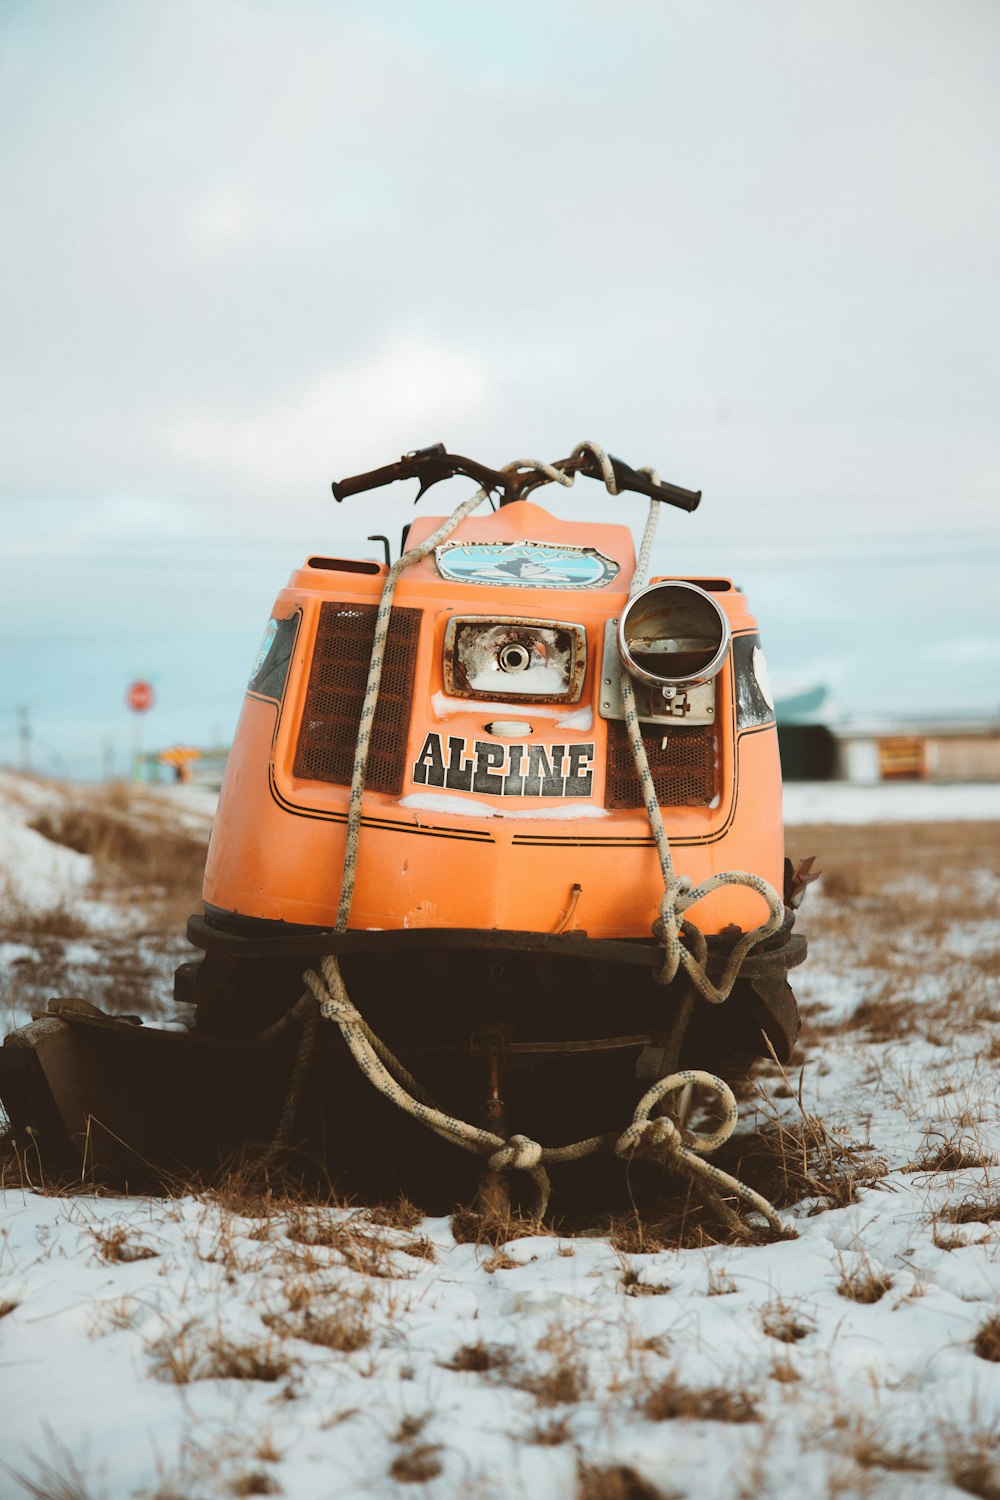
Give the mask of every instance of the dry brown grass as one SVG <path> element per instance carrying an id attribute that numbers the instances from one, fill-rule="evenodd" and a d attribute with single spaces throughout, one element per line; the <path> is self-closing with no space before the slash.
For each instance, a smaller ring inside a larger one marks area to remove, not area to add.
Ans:
<path id="1" fill-rule="evenodd" d="M 972 1429 L 946 1426 L 942 1433 L 948 1477 L 957 1488 L 981 1500 L 1000 1500 L 1000 1424 Z"/>
<path id="2" fill-rule="evenodd" d="M 645 1479 L 633 1468 L 627 1465 L 600 1466 L 581 1464 L 578 1470 L 577 1483 L 577 1500 L 676 1500 L 676 1492 L 667 1492 L 658 1488 Z"/>
<path id="3" fill-rule="evenodd" d="M 345 1216 L 340 1211 L 304 1206 L 293 1208 L 287 1220 L 286 1234 L 289 1240 L 308 1247 L 334 1250 L 347 1269 L 376 1278 L 392 1278 L 400 1274 L 393 1258 L 393 1250 L 399 1249 L 426 1259 L 428 1246 L 433 1259 L 433 1248 L 425 1238 L 396 1246 L 386 1236 L 366 1227 L 360 1214 Z"/>
<path id="4" fill-rule="evenodd" d="M 647 1296 L 668 1294 L 672 1289 L 669 1285 L 644 1281 L 632 1265 L 624 1264 L 622 1270 L 620 1284 L 625 1294 L 631 1296 Z"/>
<path id="5" fill-rule="evenodd" d="M 986 1192 L 979 1196 L 970 1196 L 958 1203 L 939 1210 L 937 1218 L 953 1224 L 981 1223 L 987 1224 L 1000 1220 L 1000 1199 Z"/>
<path id="6" fill-rule="evenodd" d="M 486 1244 L 500 1246 L 516 1239 L 553 1233 L 550 1229 L 536 1218 L 523 1214 L 512 1208 L 482 1212 L 471 1205 L 459 1205 L 450 1217 L 450 1226 L 456 1243 Z"/>
<path id="7" fill-rule="evenodd" d="M 711 1296 L 731 1295 L 738 1291 L 738 1287 L 724 1268 L 709 1263 L 708 1268 L 706 1295 Z"/>
<path id="8" fill-rule="evenodd" d="M 208 839 L 180 826 L 170 812 L 141 790 L 121 786 L 88 793 L 82 789 L 61 807 L 43 811 L 28 826 L 52 842 L 89 856 L 93 862 L 95 887 L 106 893 L 143 886 L 156 887 L 162 896 L 191 896 L 196 902 L 201 886 Z"/>
<path id="9" fill-rule="evenodd" d="M 1000 1362 L 1000 1313 L 989 1318 L 978 1330 L 972 1342 L 972 1346 L 975 1353 L 981 1359 L 992 1362 Z"/>
<path id="10" fill-rule="evenodd" d="M 282 1493 L 281 1485 L 267 1470 L 257 1469 L 244 1472 L 231 1480 L 228 1487 L 231 1494 L 238 1497 L 261 1495 L 276 1495 Z"/>
<path id="11" fill-rule="evenodd" d="M 91 1232 L 100 1257 L 109 1264 L 125 1263 L 157 1257 L 158 1252 L 149 1246 L 133 1238 L 128 1227 L 122 1224 L 116 1224 L 103 1229 L 93 1228 Z"/>
<path id="12" fill-rule="evenodd" d="M 30 943 L 50 939 L 62 941 L 78 939 L 87 936 L 89 929 L 87 923 L 73 908 L 62 901 L 46 908 L 31 908 L 21 905 L 16 899 L 8 905 L 3 926 L 16 940 Z"/>
<path id="13" fill-rule="evenodd" d="M 814 824 L 797 826 L 789 833 L 797 849 L 816 848 L 824 871 L 819 889 L 824 899 L 810 913 L 810 922 L 823 904 L 829 910 L 833 924 L 852 917 L 855 908 L 867 912 L 876 928 L 890 929 L 903 917 L 933 913 L 945 917 L 971 918 L 994 915 L 992 892 L 972 879 L 981 870 L 1000 877 L 1000 826 L 996 823 L 963 821 L 883 825 Z"/>
<path id="14" fill-rule="evenodd" d="M 484 1373 L 495 1370 L 506 1370 L 510 1366 L 512 1359 L 512 1352 L 503 1346 L 487 1344 L 481 1341 L 474 1344 L 461 1346 L 448 1361 L 442 1363 L 442 1367 L 454 1371 Z"/>
<path id="15" fill-rule="evenodd" d="M 766 1335 L 780 1342 L 788 1344 L 799 1342 L 815 1331 L 815 1322 L 810 1313 L 799 1303 L 776 1297 L 761 1309 L 761 1326 Z"/>
<path id="16" fill-rule="evenodd" d="M 186 1385 L 194 1381 L 219 1379 L 256 1381 L 274 1383 L 289 1375 L 294 1367 L 293 1361 L 281 1345 L 273 1340 L 234 1340 L 221 1333 L 210 1334 L 198 1324 L 191 1324 L 161 1338 L 149 1349 L 153 1359 L 153 1372 L 157 1378 L 179 1385 Z"/>
<path id="17" fill-rule="evenodd" d="M 696 1388 L 685 1386 L 674 1371 L 643 1395 L 639 1408 L 650 1421 L 685 1419 L 740 1424 L 758 1421 L 759 1415 L 756 1403 L 747 1392 L 720 1386 Z"/>
<path id="18" fill-rule="evenodd" d="M 400 1483 L 417 1483 L 424 1484 L 440 1475 L 443 1467 L 440 1457 L 440 1445 L 427 1443 L 407 1447 L 395 1456 L 389 1468 L 389 1476 Z"/>
<path id="19" fill-rule="evenodd" d="M 943 1173 L 969 1169 L 987 1169 L 997 1164 L 996 1154 L 988 1151 L 977 1143 L 964 1139 L 943 1141 L 936 1149 L 928 1147 L 912 1162 L 901 1169 L 907 1173 Z"/>
<path id="20" fill-rule="evenodd" d="M 390 1203 L 373 1205 L 363 1210 L 363 1217 L 374 1225 L 406 1231 L 414 1229 L 423 1222 L 424 1211 L 405 1196 L 401 1195 Z"/>
<path id="21" fill-rule="evenodd" d="M 523 1263 L 505 1251 L 500 1251 L 481 1262 L 481 1268 L 487 1274 L 492 1275 L 499 1271 L 516 1269 Z"/>
<path id="22" fill-rule="evenodd" d="M 392 1441 L 400 1447 L 389 1468 L 389 1476 L 401 1483 L 425 1483 L 438 1476 L 442 1471 L 443 1466 L 440 1459 L 441 1445 L 420 1440 L 433 1413 L 426 1411 L 421 1413 L 409 1413 L 403 1417 L 392 1437 Z"/>
<path id="23" fill-rule="evenodd" d="M 879 1433 L 875 1424 L 860 1419 L 848 1436 L 848 1451 L 853 1461 L 863 1469 L 874 1469 L 902 1473 L 916 1473 L 928 1471 L 932 1466 L 930 1458 L 918 1442 L 911 1446 L 890 1445 Z"/>
<path id="24" fill-rule="evenodd" d="M 51 1460 L 30 1452 L 28 1456 L 35 1470 L 35 1474 L 26 1474 L 0 1465 L 17 1483 L 23 1492 L 33 1500 L 99 1500 L 72 1455 L 49 1431 L 47 1440 L 54 1453 Z"/>
<path id="25" fill-rule="evenodd" d="M 561 1446 L 571 1439 L 571 1426 L 569 1416 L 564 1413 L 540 1420 L 527 1429 L 523 1436 L 524 1441 L 536 1446 L 549 1447 Z"/>
<path id="26" fill-rule="evenodd" d="M 839 1295 L 849 1300 L 868 1305 L 878 1302 L 893 1286 L 892 1276 L 875 1268 L 866 1254 L 862 1253 L 852 1267 L 848 1268 L 842 1256 L 839 1257 L 841 1274 L 837 1289 Z"/>
<path id="27" fill-rule="evenodd" d="M 873 1185 L 886 1175 L 888 1167 L 870 1146 L 834 1135 L 820 1118 L 802 1108 L 799 1095 L 799 1118 L 791 1123 L 781 1119 L 765 1096 L 761 1095 L 761 1107 L 766 1120 L 753 1134 L 735 1137 L 714 1160 L 762 1194 L 777 1208 L 787 1207 L 812 1197 L 821 1200 L 826 1207 L 839 1208 L 857 1202 L 860 1190 Z"/>
<path id="28" fill-rule="evenodd" d="M 294 1337 L 313 1345 L 341 1353 L 352 1353 L 368 1345 L 371 1340 L 371 1311 L 365 1299 L 346 1299 L 336 1307 L 317 1311 L 310 1307 L 305 1307 L 297 1317 L 281 1318 L 269 1313 L 264 1316 L 265 1324 L 284 1337 Z"/>
<path id="29" fill-rule="evenodd" d="M 541 1408 L 577 1404 L 589 1394 L 590 1384 L 582 1352 L 582 1329 L 553 1322 L 538 1343 L 537 1350 L 543 1357 L 543 1362 L 539 1368 L 513 1370 L 505 1376 L 509 1383 L 532 1394 Z"/>

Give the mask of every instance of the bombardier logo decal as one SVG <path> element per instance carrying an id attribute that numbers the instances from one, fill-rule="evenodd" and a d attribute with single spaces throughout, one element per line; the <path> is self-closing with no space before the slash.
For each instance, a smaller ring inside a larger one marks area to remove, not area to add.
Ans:
<path id="1" fill-rule="evenodd" d="M 413 781 L 422 785 L 503 797 L 586 797 L 592 792 L 594 743 L 544 746 L 537 744 L 501 744 L 452 736 L 444 743 L 439 733 L 428 733 L 412 771 Z"/>

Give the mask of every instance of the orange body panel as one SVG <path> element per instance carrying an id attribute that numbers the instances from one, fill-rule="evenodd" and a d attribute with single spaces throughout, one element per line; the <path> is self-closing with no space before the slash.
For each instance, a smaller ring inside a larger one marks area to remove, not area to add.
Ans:
<path id="1" fill-rule="evenodd" d="M 605 626 L 624 607 L 635 561 L 628 528 L 564 522 L 529 502 L 519 502 L 462 523 L 453 540 L 525 540 L 594 547 L 620 564 L 619 576 L 603 588 L 563 589 L 457 583 L 439 576 L 432 557 L 408 570 L 399 581 L 395 603 L 422 611 L 403 790 L 398 797 L 367 791 L 350 928 L 459 927 L 549 932 L 559 925 L 575 884 L 582 888 L 568 927 L 594 937 L 648 937 L 662 893 L 662 879 L 645 811 L 604 808 L 607 723 L 597 712 Z M 296 777 L 293 767 L 320 607 L 326 600 L 377 603 L 386 569 L 369 574 L 308 566 L 296 571 L 274 605 L 275 618 L 302 615 L 281 703 L 248 693 L 228 765 L 207 865 L 204 896 L 212 906 L 247 916 L 317 926 L 333 926 L 341 885 L 349 788 Z M 737 732 L 732 656 L 717 678 L 716 721 L 720 750 L 717 806 L 663 808 L 677 870 L 696 883 L 725 870 L 751 870 L 781 888 L 783 855 L 777 735 L 773 723 Z M 588 662 L 578 703 L 493 703 L 446 696 L 442 668 L 446 623 L 456 613 L 572 622 L 586 629 Z M 524 744 L 593 746 L 590 793 L 558 801 L 526 796 L 489 799 L 451 790 L 428 791 L 412 775 L 428 734 L 505 744 L 485 726 L 501 719 L 531 723 Z M 700 902 L 690 915 L 708 933 L 734 923 L 746 929 L 764 919 L 767 905 L 752 892 L 729 887 Z M 741 594 L 732 590 L 716 595 L 736 635 L 757 629 Z M 411 528 L 411 544 L 434 530 L 438 520 L 424 517 Z"/>

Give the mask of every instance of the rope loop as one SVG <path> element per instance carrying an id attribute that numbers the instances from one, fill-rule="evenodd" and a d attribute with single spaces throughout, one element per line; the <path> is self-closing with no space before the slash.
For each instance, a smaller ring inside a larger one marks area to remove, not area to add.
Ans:
<path id="1" fill-rule="evenodd" d="M 585 440 L 576 446 L 571 456 L 575 459 L 588 452 L 596 459 L 601 469 L 602 479 L 609 493 L 616 496 L 619 492 L 616 479 L 610 459 L 604 448 L 595 442 Z"/>
<path id="2" fill-rule="evenodd" d="M 664 1115 L 656 1118 L 632 1122 L 620 1136 L 615 1147 L 615 1154 L 620 1157 L 639 1156 L 656 1161 L 664 1161 L 679 1154 L 682 1144 L 682 1137 L 678 1128 L 668 1116 Z"/>
<path id="3" fill-rule="evenodd" d="M 519 470 L 526 470 L 542 474 L 551 482 L 556 482 L 565 487 L 572 487 L 576 475 L 568 473 L 554 465 L 533 459 L 522 459 L 504 465 L 501 472 L 515 472 Z"/>

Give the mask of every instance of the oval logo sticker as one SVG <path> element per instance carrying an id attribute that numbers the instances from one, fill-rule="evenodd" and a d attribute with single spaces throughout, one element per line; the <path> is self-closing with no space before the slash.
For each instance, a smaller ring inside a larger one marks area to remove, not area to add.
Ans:
<path id="1" fill-rule="evenodd" d="M 568 546 L 522 541 L 517 543 L 497 542 L 445 542 L 435 549 L 437 566 L 442 577 L 458 582 L 563 589 L 586 589 L 602 587 L 612 581 L 620 571 L 618 563 L 593 548 Z"/>

